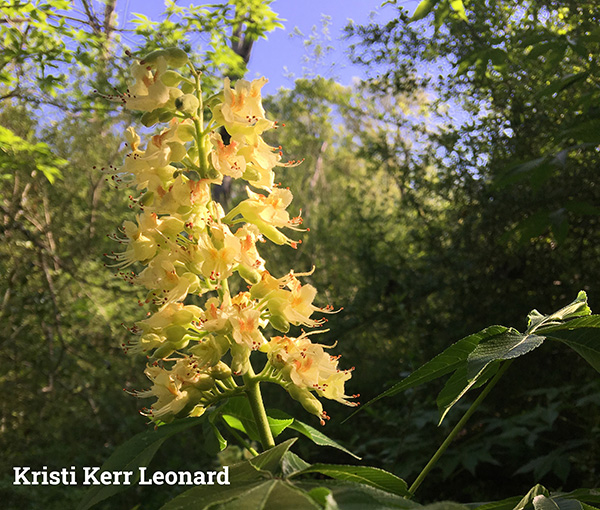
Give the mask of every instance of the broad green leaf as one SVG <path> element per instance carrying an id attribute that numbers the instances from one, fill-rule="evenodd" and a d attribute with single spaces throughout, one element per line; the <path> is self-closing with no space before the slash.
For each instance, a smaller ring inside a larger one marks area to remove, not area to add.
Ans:
<path id="1" fill-rule="evenodd" d="M 198 486 L 184 492 L 161 507 L 161 510 L 199 510 L 211 506 L 229 502 L 238 498 L 245 498 L 251 496 L 256 490 L 260 491 L 270 487 L 274 480 L 260 480 L 256 481 L 239 481 L 234 484 L 226 485 Z"/>
<path id="2" fill-rule="evenodd" d="M 365 404 L 361 409 L 372 404 L 381 398 L 393 396 L 402 391 L 431 381 L 448 374 L 454 371 L 466 362 L 468 356 L 477 346 L 481 342 L 485 340 L 489 340 L 505 333 L 509 328 L 497 326 L 491 326 L 477 333 L 464 338 L 455 343 L 407 377 Z"/>
<path id="3" fill-rule="evenodd" d="M 513 510 L 517 504 L 521 501 L 522 497 L 518 496 L 513 497 L 502 500 L 485 503 L 481 505 L 474 508 L 473 510 Z"/>
<path id="4" fill-rule="evenodd" d="M 203 424 L 204 448 L 206 452 L 212 455 L 215 455 L 219 452 L 224 450 L 227 446 L 227 440 L 222 435 L 215 423 L 215 417 L 219 415 L 213 412 L 210 419 Z"/>
<path id="5" fill-rule="evenodd" d="M 307 437 L 316 444 L 320 446 L 327 446 L 335 448 L 344 452 L 359 460 L 359 457 L 341 445 L 318 430 L 304 423 L 294 419 L 293 424 L 288 427 L 293 429 Z"/>
<path id="6" fill-rule="evenodd" d="M 302 471 L 295 473 L 294 477 L 309 473 L 320 473 L 335 479 L 355 482 L 368 485 L 384 491 L 402 496 L 410 496 L 406 482 L 400 478 L 390 473 L 378 468 L 363 466 L 340 465 L 324 464 L 315 464 Z"/>
<path id="7" fill-rule="evenodd" d="M 356 510 L 369 509 L 406 509 L 421 508 L 421 505 L 411 500 L 395 494 L 389 493 L 368 485 L 333 479 L 335 480 L 322 480 L 311 482 L 306 481 L 294 482 L 294 485 L 308 491 L 318 488 L 324 487 L 330 490 L 334 500 L 341 510 L 348 509 Z"/>
<path id="8" fill-rule="evenodd" d="M 499 368 L 500 363 L 492 363 L 481 369 L 480 372 L 471 378 L 468 377 L 468 366 L 462 366 L 455 371 L 453 375 L 449 378 L 444 387 L 439 394 L 436 401 L 440 414 L 438 425 L 440 425 L 452 407 L 471 389 L 477 388 L 482 385 L 495 375 Z"/>
<path id="9" fill-rule="evenodd" d="M 278 480 L 270 493 L 268 498 L 261 507 L 256 507 L 264 510 L 279 509 L 310 510 L 321 510 L 322 508 L 309 493 L 303 491 L 289 482 Z M 244 505 L 239 507 L 242 510 L 246 510 L 252 508 Z"/>
<path id="10" fill-rule="evenodd" d="M 102 466 L 100 471 L 133 471 L 133 476 L 131 480 L 131 485 L 110 485 L 92 486 L 87 492 L 77 508 L 81 510 L 87 510 L 97 503 L 106 499 L 134 485 L 139 479 L 139 468 L 147 466 L 165 440 L 174 435 L 204 422 L 204 417 L 198 418 L 187 418 L 137 435 L 118 447 Z"/>
<path id="11" fill-rule="evenodd" d="M 331 490 L 325 487 L 317 487 L 307 492 L 316 502 L 320 504 L 323 510 L 339 510 L 339 507 L 335 501 L 332 494 Z"/>
<path id="12" fill-rule="evenodd" d="M 229 399 L 227 403 L 219 408 L 220 412 L 222 413 L 222 417 L 229 426 L 246 434 L 254 441 L 260 442 L 260 436 L 257 425 L 248 400 L 244 397 L 237 397 Z M 269 424 L 274 437 L 276 437 L 293 423 L 294 419 L 284 414 L 269 410 L 267 412 Z"/>
<path id="13" fill-rule="evenodd" d="M 494 361 L 499 360 L 504 360 L 516 358 L 528 353 L 541 345 L 546 337 L 531 334 L 524 335 L 511 328 L 503 334 L 488 341 L 482 342 L 469 354 L 468 359 L 467 378 L 470 380 L 477 376 L 488 365 Z"/>
<path id="14" fill-rule="evenodd" d="M 254 466 L 259 469 L 269 471 L 273 473 L 279 471 L 282 459 L 284 455 L 297 440 L 297 438 L 292 438 L 281 443 L 269 449 L 248 461 Z"/>
<path id="15" fill-rule="evenodd" d="M 293 438 L 274 447 L 249 460 L 231 466 L 229 472 L 230 485 L 196 486 L 186 491 L 162 507 L 162 510 L 176 510 L 199 509 L 218 504 L 228 504 L 223 508 L 265 508 L 251 505 L 267 498 L 274 488 L 273 474 L 279 471 L 282 459 L 297 438 Z M 234 506 L 244 504 L 245 501 L 249 506 Z"/>
<path id="16" fill-rule="evenodd" d="M 541 328 L 540 330 L 547 338 L 558 340 L 562 342 L 574 350 L 581 356 L 596 370 L 600 373 L 600 315 L 594 315 L 572 320 L 562 324 Z"/>
<path id="17" fill-rule="evenodd" d="M 419 510 L 469 510 L 469 507 L 462 504 L 450 501 L 443 501 L 439 502 L 432 503 L 424 506 Z"/>
<path id="18" fill-rule="evenodd" d="M 550 498 L 542 494 L 537 496 L 533 500 L 533 505 L 535 510 L 582 510 L 582 506 L 580 502 L 576 500 L 570 499 L 554 498 Z"/>
<path id="19" fill-rule="evenodd" d="M 596 507 L 585 503 L 581 503 L 582 509 L 585 510 L 600 510 Z"/>
<path id="20" fill-rule="evenodd" d="M 286 478 L 297 472 L 301 471 L 310 467 L 310 464 L 305 461 L 291 451 L 287 451 L 282 457 L 281 466 L 283 474 Z"/>
<path id="21" fill-rule="evenodd" d="M 427 16 L 433 9 L 438 1 L 439 0 L 422 0 L 417 7 L 413 15 L 410 20 L 412 22 L 417 21 Z"/>
<path id="22" fill-rule="evenodd" d="M 558 494 L 561 498 L 570 499 L 576 499 L 581 502 L 585 502 L 589 503 L 600 504 L 600 488 L 590 489 L 581 488 L 570 492 Z"/>

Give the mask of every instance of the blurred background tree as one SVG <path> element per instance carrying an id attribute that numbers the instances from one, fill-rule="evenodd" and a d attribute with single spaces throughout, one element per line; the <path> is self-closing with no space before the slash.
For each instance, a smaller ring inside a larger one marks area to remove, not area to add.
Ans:
<path id="1" fill-rule="evenodd" d="M 284 146 L 286 159 L 306 159 L 300 167 L 281 170 L 281 184 L 296 190 L 292 207 L 301 208 L 310 231 L 297 251 L 262 249 L 272 274 L 317 269 L 310 278 L 323 303 L 345 308 L 330 318 L 324 343 L 338 342 L 344 367 L 356 365 L 351 388 L 365 402 L 458 339 L 493 323 L 524 328 L 527 311 L 535 307 L 546 313 L 568 303 L 581 288 L 588 292 L 592 309 L 599 307 L 598 192 L 595 176 L 598 166 L 598 8 L 593 1 L 465 1 L 467 22 L 446 0 L 439 0 L 414 23 L 398 2 L 386 2 L 398 12 L 388 24 L 348 25 L 347 36 L 353 62 L 364 66 L 365 78 L 345 87 L 311 67 L 293 86 L 264 101 L 268 112 L 283 125 L 271 143 Z M 280 23 L 268 3 L 251 0 L 184 8 L 170 1 L 159 20 L 138 15 L 136 47 L 127 47 L 115 22 L 115 1 L 106 2 L 103 12 L 95 12 L 93 3 L 81 0 L 82 19 L 69 2 L 55 0 L 32 3 L 9 2 L 0 8 L 0 215 L 0 374 L 6 397 L 0 402 L 1 496 L 16 508 L 62 508 L 82 493 L 62 487 L 23 491 L 12 485 L 12 465 L 99 466 L 115 446 L 144 428 L 135 399 L 123 397 L 121 388 L 144 388 L 141 360 L 124 357 L 119 347 L 128 333 L 119 325 L 139 320 L 138 296 L 103 267 L 102 253 L 115 249 L 106 237 L 131 213 L 126 192 L 112 192 L 98 169 L 122 162 L 121 133 L 132 119 L 96 94 L 123 88 L 129 50 L 138 56 L 157 48 L 178 45 L 190 52 L 211 78 L 204 87 L 217 88 L 223 76 L 242 77 L 254 43 Z M 593 371 L 567 350 L 551 345 L 527 367 L 516 364 L 479 414 L 423 486 L 421 498 L 478 501 L 517 495 L 539 481 L 555 489 L 597 485 L 599 470 L 600 389 Z M 352 445 L 371 465 L 380 465 L 409 480 L 417 474 L 443 438 L 431 392 L 420 389 L 382 402 L 343 425 L 334 419 L 325 432 Z M 162 468 L 207 469 L 212 457 L 201 455 L 202 438 L 190 459 L 185 435 L 155 461 Z M 306 46 L 328 70 L 326 34 L 311 34 Z M 136 487 L 113 502 L 105 508 L 131 508 L 142 494 Z M 166 490 L 143 493 L 145 508 L 157 508 L 169 495 Z M 299 417 L 303 411 L 276 391 L 269 398 Z M 309 459 L 350 460 L 313 449 L 301 452 Z M 234 183 L 226 198 L 234 202 L 246 193 Z M 342 409 L 330 409 L 334 418 L 342 416 Z"/>

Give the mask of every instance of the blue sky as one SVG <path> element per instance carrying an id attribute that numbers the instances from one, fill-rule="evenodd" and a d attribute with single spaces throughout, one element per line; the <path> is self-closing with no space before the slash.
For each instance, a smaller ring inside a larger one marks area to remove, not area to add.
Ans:
<path id="1" fill-rule="evenodd" d="M 253 47 L 247 78 L 251 79 L 261 76 L 268 76 L 269 82 L 264 89 L 264 93 L 274 93 L 280 87 L 292 88 L 293 82 L 290 73 L 299 78 L 307 70 L 338 79 L 342 84 L 349 84 L 354 76 L 364 76 L 364 70 L 350 64 L 345 54 L 346 44 L 341 38 L 343 28 L 350 19 L 359 24 L 367 23 L 372 15 L 375 21 L 383 22 L 395 15 L 396 9 L 389 5 L 380 7 L 383 0 L 274 0 L 272 7 L 284 21 L 285 29 L 278 29 L 269 35 L 268 40 L 260 39 Z M 322 65 L 315 67 L 313 62 L 305 62 L 308 55 L 302 39 L 310 36 L 314 26 L 319 34 L 322 26 L 323 15 L 329 18 L 329 35 L 331 39 L 327 44 L 333 48 L 324 57 Z M 117 12 L 122 29 L 124 23 L 132 18 L 132 13 L 141 13 L 156 19 L 161 12 L 163 3 L 159 0 L 124 0 L 117 3 Z M 398 4 L 412 12 L 419 0 L 398 0 Z M 193 2 L 183 0 L 176 3 L 186 5 Z M 294 35 L 297 28 L 304 36 Z M 200 5 L 202 1 L 195 0 L 194 5 Z"/>

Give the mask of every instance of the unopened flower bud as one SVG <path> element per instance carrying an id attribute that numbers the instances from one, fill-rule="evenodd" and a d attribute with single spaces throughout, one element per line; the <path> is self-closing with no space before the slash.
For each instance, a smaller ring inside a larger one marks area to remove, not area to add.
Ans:
<path id="1" fill-rule="evenodd" d="M 184 94 L 189 94 L 195 91 L 195 85 L 190 82 L 185 81 L 182 85 L 181 88 Z"/>
<path id="2" fill-rule="evenodd" d="M 187 150 L 183 144 L 179 142 L 168 142 L 167 144 L 171 150 L 170 160 L 173 162 L 177 162 L 182 160 L 187 154 Z"/>
<path id="3" fill-rule="evenodd" d="M 242 264 L 240 264 L 236 268 L 240 276 L 248 283 L 252 285 L 258 284 L 261 280 L 261 274 L 256 270 Z"/>
<path id="4" fill-rule="evenodd" d="M 169 66 L 174 67 L 180 67 L 186 64 L 189 60 L 187 54 L 182 50 L 178 48 L 166 48 L 168 49 L 157 50 L 153 51 L 140 61 L 140 64 L 145 65 L 154 65 L 160 57 L 164 58 Z"/>
<path id="5" fill-rule="evenodd" d="M 196 133 L 194 125 L 190 124 L 183 123 L 178 126 L 177 131 L 177 135 L 183 142 L 187 142 L 191 141 L 195 139 Z M 190 154 L 190 157 L 194 158 L 193 154 Z"/>
<path id="6" fill-rule="evenodd" d="M 210 373 L 212 377 L 218 380 L 223 380 L 231 377 L 232 372 L 230 367 L 225 363 L 220 360 L 217 364 L 210 369 Z"/>
<path id="7" fill-rule="evenodd" d="M 175 99 L 175 107 L 180 111 L 187 114 L 192 115 L 196 112 L 199 106 L 199 101 L 197 97 L 193 94 L 185 94 Z"/>
<path id="8" fill-rule="evenodd" d="M 287 389 L 288 393 L 296 400 L 300 402 L 306 411 L 321 418 L 323 415 L 323 407 L 321 403 L 308 389 L 304 388 L 300 388 L 294 385 L 290 385 Z"/>
<path id="9" fill-rule="evenodd" d="M 231 368 L 234 373 L 242 375 L 246 373 L 251 365 L 249 360 L 251 349 L 244 344 L 233 343 L 231 347 L 232 361 Z"/>
<path id="10" fill-rule="evenodd" d="M 162 74 L 160 78 L 163 83 L 168 86 L 177 86 L 184 78 L 183 76 L 175 71 L 171 70 L 167 70 L 166 72 Z"/>
<path id="11" fill-rule="evenodd" d="M 283 315 L 272 315 L 269 319 L 271 326 L 277 330 L 283 333 L 287 333 L 290 329 L 290 325 Z"/>
<path id="12" fill-rule="evenodd" d="M 153 359 L 163 359 L 168 357 L 176 350 L 174 346 L 170 343 L 165 343 L 157 349 L 154 352 L 152 356 Z"/>
<path id="13" fill-rule="evenodd" d="M 215 380 L 210 374 L 202 373 L 197 375 L 194 379 L 193 386 L 197 389 L 204 391 L 213 388 L 215 384 Z"/>
<path id="14" fill-rule="evenodd" d="M 254 168 L 249 166 L 245 166 L 247 167 L 242 175 L 242 179 L 249 181 L 259 181 L 261 177 L 260 174 L 257 169 Z"/>
<path id="15" fill-rule="evenodd" d="M 143 206 L 149 206 L 153 204 L 154 200 L 154 192 L 150 191 L 147 191 L 139 200 L 139 204 Z"/>
<path id="16" fill-rule="evenodd" d="M 167 327 L 165 331 L 168 341 L 172 343 L 176 343 L 180 341 L 187 333 L 187 329 L 179 325 L 172 325 Z"/>

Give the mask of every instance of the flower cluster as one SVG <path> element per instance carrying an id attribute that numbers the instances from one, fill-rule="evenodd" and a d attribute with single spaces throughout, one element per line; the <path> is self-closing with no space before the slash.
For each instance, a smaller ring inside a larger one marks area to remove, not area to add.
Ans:
<path id="1" fill-rule="evenodd" d="M 150 361 L 145 373 L 153 384 L 150 389 L 135 393 L 140 397 L 158 398 L 144 413 L 154 420 L 169 421 L 175 417 L 202 414 L 207 406 L 244 390 L 235 377 L 279 383 L 312 414 L 327 418 L 316 395 L 354 406 L 344 393 L 344 384 L 350 377 L 350 371 L 337 369 L 338 359 L 325 353 L 323 345 L 313 344 L 304 333 L 295 338 L 277 336 L 267 340 L 264 332 L 269 326 L 286 335 L 292 326 L 317 327 L 326 319 L 313 317 L 314 312 L 332 313 L 331 307 L 320 308 L 313 304 L 317 289 L 297 279 L 312 273 L 293 273 L 277 278 L 268 272 L 256 246 L 267 241 L 296 248 L 301 241 L 292 239 L 284 229 L 301 231 L 302 217 L 291 217 L 287 210 L 293 198 L 291 191 L 275 186 L 274 168 L 293 165 L 297 162 L 282 163 L 282 149 L 269 146 L 261 136 L 277 124 L 267 119 L 261 101 L 261 89 L 267 80 L 238 81 L 233 88 L 226 78 L 223 91 L 204 106 L 199 76 L 182 51 L 171 49 L 156 51 L 131 67 L 135 82 L 126 93 L 114 97 L 129 109 L 143 111 L 142 122 L 148 127 L 158 123 L 164 127 L 144 144 L 133 126 L 125 132 L 129 151 L 121 168 L 106 169 L 117 187 L 126 186 L 133 190 L 130 197 L 139 211 L 135 221 L 124 221 L 120 235 L 113 236 L 123 249 L 107 255 L 122 278 L 147 290 L 141 305 L 149 306 L 148 316 L 130 328 L 134 338 L 122 346 L 127 352 L 146 355 Z M 211 185 L 222 183 L 224 176 L 247 181 L 247 197 L 227 213 L 211 196 Z M 257 376 L 249 359 L 253 350 L 266 353 L 265 367 Z M 246 291 L 231 293 L 228 279 L 235 275 L 245 281 Z M 191 79 L 170 68 L 189 67 Z M 205 123 L 205 114 L 210 110 L 210 120 Z"/>

